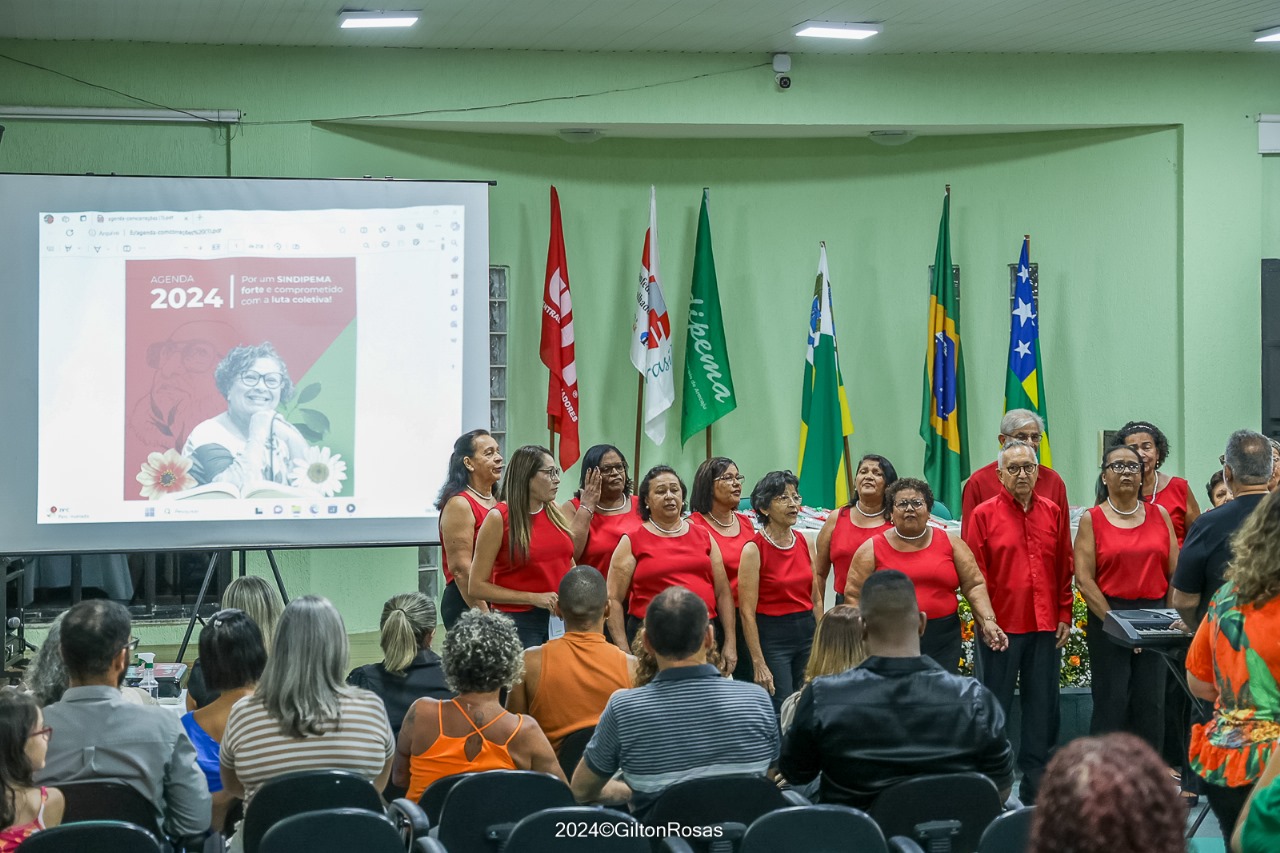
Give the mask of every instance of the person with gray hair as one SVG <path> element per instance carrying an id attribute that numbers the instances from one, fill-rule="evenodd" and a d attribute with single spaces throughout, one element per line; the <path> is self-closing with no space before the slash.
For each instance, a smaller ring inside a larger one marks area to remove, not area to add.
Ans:
<path id="1" fill-rule="evenodd" d="M 421 698 L 410 707 L 397 739 L 392 777 L 393 784 L 407 788 L 407 798 L 417 802 L 428 787 L 440 779 L 452 775 L 502 769 L 534 770 L 566 779 L 546 736 L 535 718 L 505 710 L 500 701 L 501 691 L 508 690 L 524 675 L 523 647 L 514 622 L 500 611 L 464 611 L 445 637 L 443 662 L 446 683 L 457 695 L 452 699 Z"/>
<path id="2" fill-rule="evenodd" d="M 1039 456 L 1045 430 L 1044 421 L 1036 412 L 1026 409 L 1011 409 L 1002 417 L 997 438 L 1000 448 L 1010 439 L 1024 442 L 1032 446 Z M 980 504 L 1005 492 L 1005 487 L 1001 481 L 997 460 L 976 470 L 965 484 L 962 496 L 961 517 L 966 517 Z M 1034 491 L 1039 496 L 1062 508 L 1069 524 L 1069 505 L 1065 483 L 1057 473 L 1045 465 L 1040 465 Z"/>
<path id="3" fill-rule="evenodd" d="M 344 683 L 348 660 L 348 641 L 342 617 L 327 599 L 312 594 L 292 600 L 281 616 L 270 657 L 253 694 L 238 702 L 229 715 L 220 750 L 222 781 L 228 795 L 243 798 L 247 809 L 260 786 L 281 775 L 304 770 L 345 770 L 370 781 L 379 792 L 386 786 L 394 753 L 394 742 L 383 702 L 376 694 Z"/>

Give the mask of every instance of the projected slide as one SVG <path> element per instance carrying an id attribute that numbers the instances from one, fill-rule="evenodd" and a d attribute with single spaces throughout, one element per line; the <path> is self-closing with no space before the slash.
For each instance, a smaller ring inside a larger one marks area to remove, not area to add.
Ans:
<path id="1" fill-rule="evenodd" d="M 52 210 L 39 212 L 38 452 L 34 514 L 37 525 L 246 521 L 263 523 L 355 518 L 421 518 L 435 513 L 430 502 L 443 479 L 449 446 L 461 429 L 466 210 L 460 205 L 438 204 L 395 208 L 283 210 Z"/>

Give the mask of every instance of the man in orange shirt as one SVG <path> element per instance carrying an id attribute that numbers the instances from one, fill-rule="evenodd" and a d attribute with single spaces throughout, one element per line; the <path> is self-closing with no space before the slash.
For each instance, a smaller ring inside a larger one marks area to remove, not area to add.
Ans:
<path id="1" fill-rule="evenodd" d="M 562 740 L 572 732 L 595 725 L 613 691 L 632 687 L 636 660 L 606 640 L 603 631 L 609 608 L 605 580 L 598 570 L 589 566 L 576 566 L 565 575 L 560 584 L 555 612 L 565 622 L 565 635 L 524 651 L 525 675 L 523 681 L 512 688 L 506 703 L 508 711 L 529 714 L 535 718 L 558 754 Z"/>

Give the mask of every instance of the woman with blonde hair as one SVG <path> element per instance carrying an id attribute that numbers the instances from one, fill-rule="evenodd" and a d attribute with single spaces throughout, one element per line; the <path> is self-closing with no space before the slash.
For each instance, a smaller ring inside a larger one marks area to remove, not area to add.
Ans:
<path id="1" fill-rule="evenodd" d="M 784 733 L 790 727 L 802 687 L 818 677 L 840 673 L 859 665 L 866 659 L 867 655 L 863 639 L 863 627 L 858 609 L 854 606 L 841 604 L 834 607 L 823 615 L 817 626 L 802 683 L 797 690 L 784 700 L 781 710 L 781 728 Z"/>
<path id="2" fill-rule="evenodd" d="M 223 591 L 221 605 L 223 609 L 233 609 L 243 611 L 260 630 L 264 647 L 270 655 L 274 633 L 285 606 L 278 591 L 263 577 L 248 575 L 233 579 Z M 193 711 L 206 706 L 218 698 L 219 693 L 206 685 L 201 662 L 198 658 L 193 664 L 188 677 L 186 707 L 187 711 Z"/>
<path id="3" fill-rule="evenodd" d="M 556 603 L 559 583 L 573 566 L 575 547 L 568 524 L 555 499 L 562 473 L 547 448 L 526 444 L 515 451 L 508 461 L 499 486 L 499 504 L 488 513 L 478 532 L 469 581 L 470 598 L 489 602 L 512 619 L 525 649 L 548 641 L 550 617 Z"/>
<path id="4" fill-rule="evenodd" d="M 384 654 L 383 662 L 357 667 L 347 677 L 347 683 L 373 692 L 383 700 L 393 733 L 397 736 L 409 707 L 418 699 L 424 697 L 446 699 L 453 695 L 446 685 L 440 657 L 430 648 L 436 626 L 436 608 L 432 599 L 420 592 L 395 595 L 384 604 L 380 621 L 380 644 Z"/>

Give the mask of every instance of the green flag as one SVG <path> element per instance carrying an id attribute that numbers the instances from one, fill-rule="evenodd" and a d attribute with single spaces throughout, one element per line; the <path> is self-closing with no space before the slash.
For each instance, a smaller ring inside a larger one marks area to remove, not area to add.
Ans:
<path id="1" fill-rule="evenodd" d="M 949 186 L 940 223 L 932 277 L 929 304 L 929 337 L 927 342 L 920 434 L 926 445 L 924 473 L 937 499 L 957 517 L 961 508 L 962 483 L 970 474 L 967 445 L 964 368 L 960 340 L 960 320 L 958 295 L 953 274 L 949 232 Z"/>
<path id="2" fill-rule="evenodd" d="M 736 408 L 736 402 L 725 340 L 711 240 L 708 211 L 708 190 L 704 189 L 697 232 L 684 366 L 681 431 L 682 443 Z"/>
<path id="3" fill-rule="evenodd" d="M 831 508 L 845 505 L 849 500 L 848 485 L 842 469 L 848 461 L 844 459 L 844 437 L 853 433 L 854 429 L 839 366 L 834 324 L 830 282 L 825 244 L 820 244 L 819 266 L 810 313 L 807 349 L 803 383 L 798 474 L 800 491 L 809 506 Z"/>

